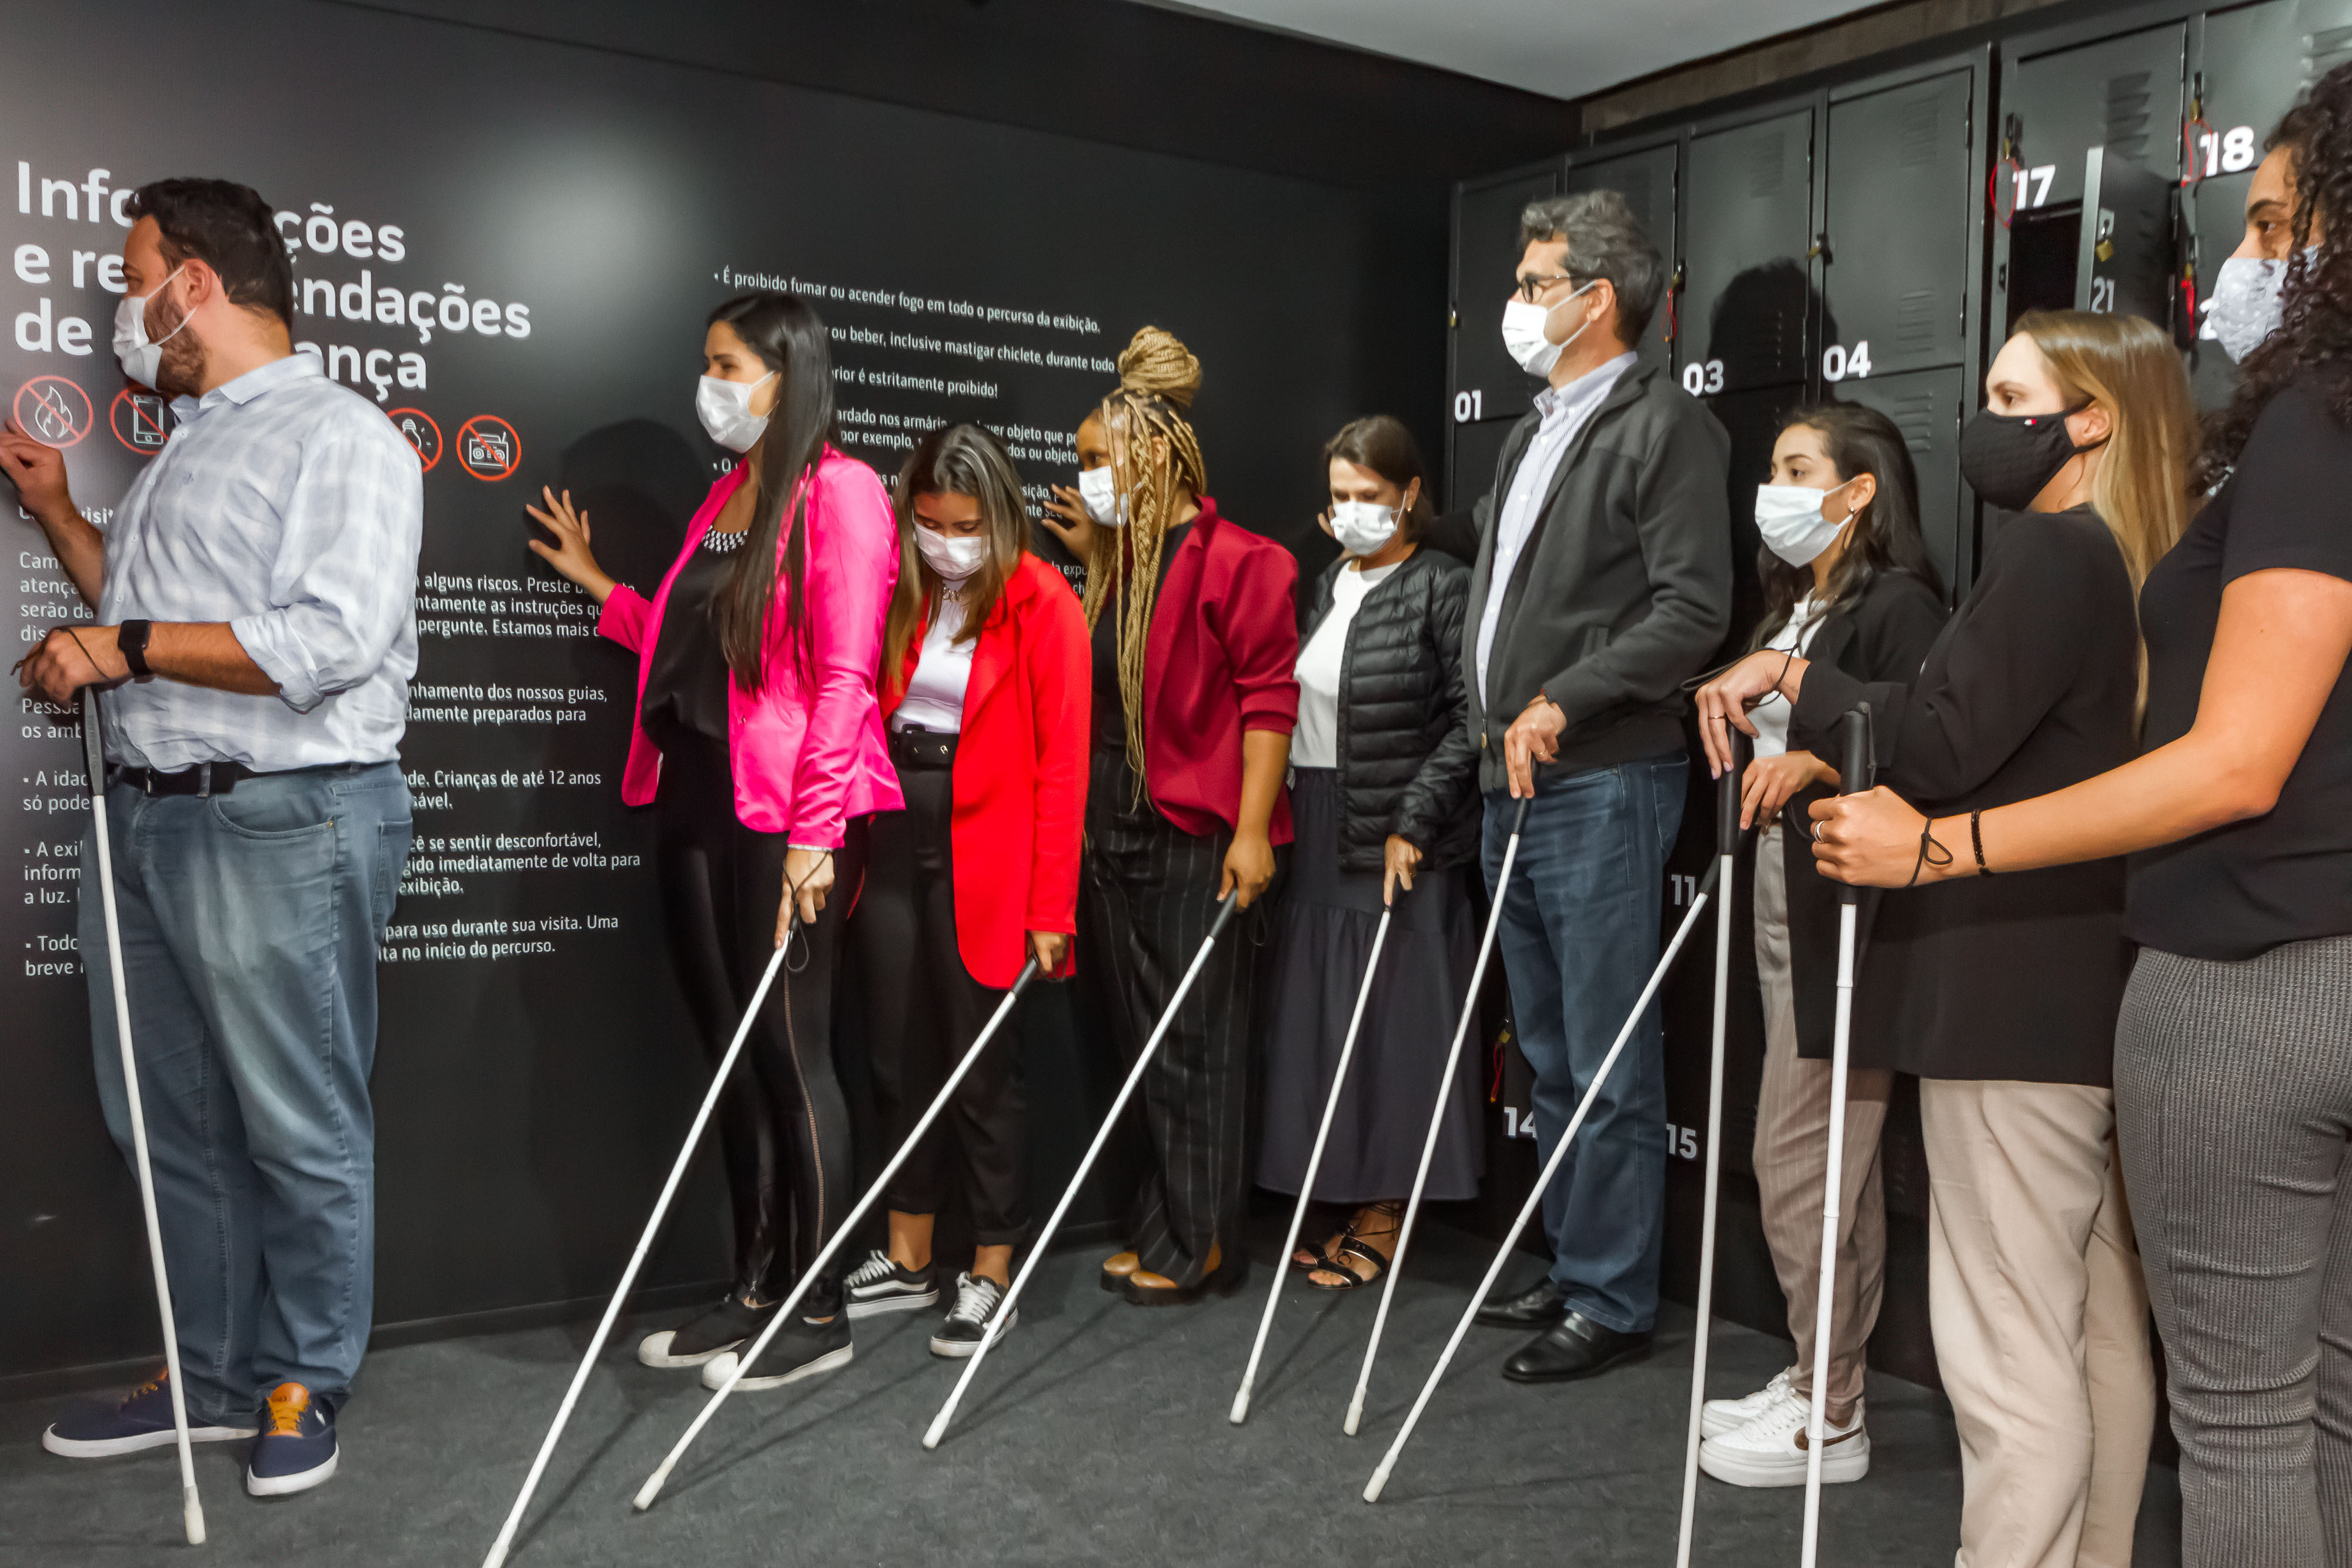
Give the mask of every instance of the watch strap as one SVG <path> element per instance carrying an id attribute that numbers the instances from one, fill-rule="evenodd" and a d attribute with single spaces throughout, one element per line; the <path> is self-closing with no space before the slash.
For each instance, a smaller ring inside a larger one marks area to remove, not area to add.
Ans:
<path id="1" fill-rule="evenodd" d="M 152 622 L 145 619 L 130 619 L 121 622 L 118 630 L 118 645 L 133 678 L 143 678 L 152 674 L 146 657 L 147 647 L 152 632 Z"/>

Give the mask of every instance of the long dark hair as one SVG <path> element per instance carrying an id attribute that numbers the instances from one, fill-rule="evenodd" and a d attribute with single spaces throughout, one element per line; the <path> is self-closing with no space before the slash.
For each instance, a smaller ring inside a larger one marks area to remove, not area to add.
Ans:
<path id="1" fill-rule="evenodd" d="M 814 308 L 794 294 L 757 290 L 730 298 L 711 311 L 706 324 L 726 323 L 778 378 L 780 389 L 763 434 L 747 460 L 756 458 L 759 487 L 747 536 L 713 601 L 713 614 L 723 653 L 738 685 L 749 693 L 763 689 L 767 677 L 767 632 L 779 581 L 784 586 L 786 642 L 797 666 L 805 674 L 811 655 L 806 586 L 808 493 L 825 448 L 838 441 L 827 330 Z"/>
<path id="2" fill-rule="evenodd" d="M 1399 518 L 1399 527 L 1408 542 L 1417 539 L 1433 513 L 1425 466 L 1416 442 L 1402 423 L 1390 414 L 1373 414 L 1351 421 L 1328 441 L 1322 451 L 1326 468 L 1336 459 L 1370 470 L 1402 491 L 1420 480 L 1420 487 L 1410 511 Z"/>
<path id="3" fill-rule="evenodd" d="M 1858 514 L 1852 540 L 1828 578 L 1826 604 L 1857 599 L 1879 572 L 1902 570 L 1918 578 L 1940 597 L 1943 591 L 1940 577 L 1926 549 L 1919 522 L 1915 467 L 1901 432 L 1885 414 L 1866 406 L 1833 402 L 1797 408 L 1782 419 L 1780 432 L 1801 425 L 1818 433 L 1841 483 L 1868 473 L 1875 481 L 1875 494 Z M 1811 567 L 1792 567 L 1766 547 L 1759 550 L 1758 568 L 1768 608 L 1751 645 L 1760 647 L 1785 626 L 1797 602 L 1815 586 Z"/>
<path id="4" fill-rule="evenodd" d="M 880 684 L 885 691 L 895 695 L 901 687 L 905 657 L 926 605 L 936 605 L 944 586 L 917 547 L 914 505 L 921 494 L 946 493 L 970 496 L 978 502 L 990 547 L 985 561 L 962 589 L 963 620 L 954 641 L 975 642 L 1027 547 L 1029 523 L 1018 474 L 1005 447 L 992 433 L 977 424 L 964 423 L 937 426 L 916 444 L 902 469 L 893 494 L 900 555 L 899 570 L 887 621 Z"/>
<path id="5" fill-rule="evenodd" d="M 2310 384 L 2339 424 L 2352 425 L 2352 245 L 2345 242 L 2352 233 L 2352 64 L 2333 68 L 2312 88 L 2306 99 L 2288 111 L 2268 139 L 2266 148 L 2288 148 L 2295 192 L 2290 253 L 2281 291 L 2282 325 L 2242 362 L 2240 382 L 2227 405 L 2207 420 L 2192 484 L 2200 492 L 2219 484 L 2235 464 L 2258 417 L 2273 398 L 2293 382 Z M 2316 227 L 2329 237 L 2315 257 L 2305 255 Z"/>

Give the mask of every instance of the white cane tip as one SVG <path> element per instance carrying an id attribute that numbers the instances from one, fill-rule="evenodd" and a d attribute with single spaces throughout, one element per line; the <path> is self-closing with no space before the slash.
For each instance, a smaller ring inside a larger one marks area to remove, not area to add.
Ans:
<path id="1" fill-rule="evenodd" d="M 1362 1409 L 1361 1400 L 1360 1398 L 1351 1402 L 1343 1423 L 1343 1434 L 1353 1437 L 1358 1435 Z"/>
<path id="2" fill-rule="evenodd" d="M 1391 1471 L 1391 1461 L 1384 1459 L 1375 1472 L 1364 1490 L 1361 1499 L 1368 1503 L 1377 1502 L 1381 1497 Z"/>
<path id="3" fill-rule="evenodd" d="M 200 1501 L 195 1497 L 192 1487 L 184 1507 L 184 1519 L 186 1537 L 189 1544 L 200 1546 L 205 1543 L 207 1536 L 205 1523 Z"/>
<path id="4" fill-rule="evenodd" d="M 633 1499 L 634 1509 L 638 1511 L 646 1511 L 656 1500 L 669 1472 L 667 1463 L 648 1479 Z"/>
<path id="5" fill-rule="evenodd" d="M 927 1429 L 922 1439 L 922 1446 L 927 1450 L 935 1450 L 944 1434 L 947 1424 L 947 1418 L 944 1413 Z"/>

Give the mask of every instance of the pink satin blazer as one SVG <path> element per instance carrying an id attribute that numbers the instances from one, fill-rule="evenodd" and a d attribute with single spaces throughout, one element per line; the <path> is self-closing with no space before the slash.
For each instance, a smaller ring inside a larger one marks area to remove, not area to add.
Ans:
<path id="1" fill-rule="evenodd" d="M 729 679 L 730 749 L 737 816 L 751 830 L 785 833 L 793 845 L 838 849 L 848 818 L 904 807 L 879 712 L 876 685 L 886 618 L 899 564 L 897 528 L 887 493 L 872 468 L 828 446 L 816 468 L 808 503 L 805 604 L 811 619 L 807 678 L 786 645 L 786 599 L 780 580 L 770 617 L 767 685 L 753 694 Z M 657 789 L 661 753 L 643 729 L 639 713 L 672 582 L 749 472 L 740 465 L 717 483 L 688 525 L 682 550 L 650 601 L 631 588 L 617 586 L 604 605 L 597 631 L 637 653 L 640 666 L 622 798 L 633 807 L 652 803 Z"/>

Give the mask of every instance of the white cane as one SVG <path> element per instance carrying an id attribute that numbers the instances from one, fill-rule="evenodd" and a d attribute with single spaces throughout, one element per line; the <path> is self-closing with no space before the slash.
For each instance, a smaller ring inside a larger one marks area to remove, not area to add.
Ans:
<path id="1" fill-rule="evenodd" d="M 684 1178 L 706 1127 L 726 1087 L 752 1026 L 789 950 L 792 932 L 799 927 L 797 907 L 789 916 L 786 941 L 776 947 L 746 1009 L 732 1040 L 721 1061 L 618 1284 L 532 1463 L 520 1491 L 485 1561 L 484 1568 L 499 1568 L 507 1556 L 525 1511 L 658 1233 L 674 1196 Z M 796 890 L 788 888 L 787 894 L 797 905 Z"/>
<path id="2" fill-rule="evenodd" d="M 1840 930 L 1821 1260 L 1813 1347 L 1814 1379 L 1808 1418 L 1806 1482 L 1801 1558 L 1803 1568 L 1813 1568 L 1817 1556 L 1828 1373 L 1832 1354 L 1843 1161 L 1859 894 L 1855 886 L 1839 884 Z M 1845 715 L 1841 722 L 1843 793 L 1866 791 L 1872 770 L 1870 711 L 1866 703 Z"/>
<path id="3" fill-rule="evenodd" d="M 796 1307 L 854 1233 L 859 1222 L 882 1197 L 890 1181 L 912 1155 L 1004 1020 L 1040 967 L 1033 956 L 902 1145 L 864 1196 L 836 1227 L 834 1237 L 821 1249 L 749 1348 L 740 1354 L 734 1368 L 635 1497 L 634 1506 L 641 1511 L 651 1507 L 680 1458 L 782 1327 L 790 1322 Z"/>
<path id="4" fill-rule="evenodd" d="M 1706 1139 L 1705 1186 L 1694 1357 L 1675 1568 L 1688 1568 L 1692 1541 L 1708 1352 L 1719 1194 L 1720 1145 L 1734 904 L 1735 858 L 1740 839 L 1742 779 L 1748 745 L 1746 737 L 1731 730 L 1732 762 L 1717 783 L 1718 889 L 1716 969 Z"/>
<path id="5" fill-rule="evenodd" d="M 1490 912 L 1450 1051 L 1437 1087 L 1436 1098 L 1412 1187 L 1400 1224 L 1384 1286 L 1359 1375 L 1343 1423 L 1343 1431 L 1350 1437 L 1358 1433 L 1369 1383 L 1441 1132 L 1465 1039 L 1475 1021 L 1481 986 L 1496 936 L 1531 796 L 1519 800 L 1494 890 Z"/>
<path id="6" fill-rule="evenodd" d="M 1332 1083 L 1301 1183 L 1297 1203 L 1281 1250 L 1257 1333 L 1228 1417 L 1232 1424 L 1240 1425 L 1246 1419 L 1252 1391 L 1294 1249 L 1297 1245 L 1329 1133 L 1342 1094 L 1346 1076 L 1393 912 L 1390 904 L 1380 918 L 1364 976 L 1334 1071 Z"/>
<path id="7" fill-rule="evenodd" d="M 1696 924 L 1717 883 L 1720 866 L 1711 865 L 1696 888 L 1690 909 L 1658 963 L 1542 1170 L 1410 1410 L 1402 1427 L 1362 1492 L 1365 1502 L 1377 1501 L 1419 1419 L 1474 1319 L 1512 1253 L 1517 1239 L 1539 1207 L 1545 1190 L 1563 1162 L 1615 1061 L 1622 1051 Z"/>
<path id="8" fill-rule="evenodd" d="M 84 686 L 81 691 L 82 727 L 93 815 L 94 835 L 115 1020 L 151 1264 L 163 1337 L 169 1392 L 181 1469 L 185 1534 L 190 1545 L 204 1544 L 207 1534 L 195 1477 L 178 1347 L 136 1064 L 111 863 L 103 753 L 96 686 Z"/>
<path id="9" fill-rule="evenodd" d="M 1125 1081 L 1094 1138 L 981 1341 L 922 1439 L 925 1449 L 935 1449 L 979 1368 L 1010 1318 L 1013 1302 L 1048 1249 L 1048 1246 L 1153 1059 L 1158 1047 L 1219 938 L 1239 907 L 1238 886 L 1224 898 L 1220 912 Z"/>

